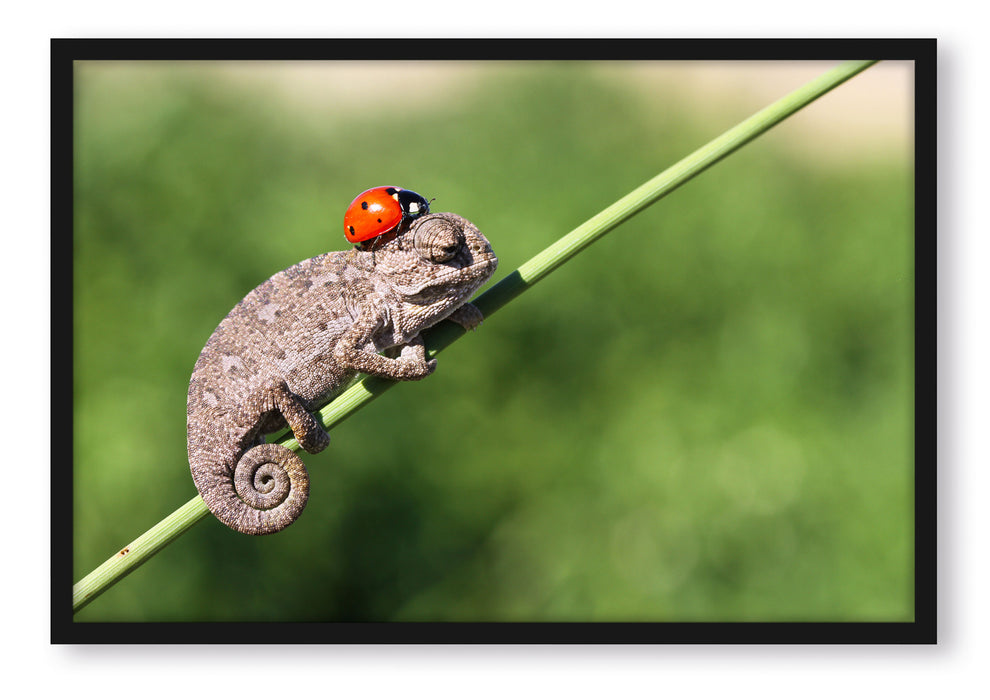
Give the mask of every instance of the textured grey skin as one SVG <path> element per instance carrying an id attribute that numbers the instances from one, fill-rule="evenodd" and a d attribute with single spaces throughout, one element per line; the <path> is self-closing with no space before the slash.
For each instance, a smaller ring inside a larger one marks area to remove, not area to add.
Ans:
<path id="1" fill-rule="evenodd" d="M 413 222 L 410 230 L 372 251 L 356 250 L 327 253 L 301 262 L 277 274 L 248 294 L 217 327 L 197 360 L 191 377 L 187 405 L 188 454 L 193 480 L 210 511 L 227 526 L 246 534 L 269 534 L 285 528 L 297 518 L 308 499 L 308 476 L 301 459 L 286 447 L 264 443 L 264 435 L 289 426 L 305 451 L 316 454 L 329 444 L 329 436 L 312 413 L 341 391 L 358 371 L 399 380 L 418 380 L 435 371 L 436 359 L 427 361 L 420 332 L 447 317 L 471 331 L 482 321 L 482 314 L 466 300 L 493 275 L 498 262 L 488 241 L 472 223 L 454 213 L 429 214 Z"/>

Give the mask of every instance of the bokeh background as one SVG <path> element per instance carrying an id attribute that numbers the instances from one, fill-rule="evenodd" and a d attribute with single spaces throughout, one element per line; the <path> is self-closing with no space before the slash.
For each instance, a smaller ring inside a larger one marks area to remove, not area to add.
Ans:
<path id="1" fill-rule="evenodd" d="M 913 156 L 911 63 L 875 65 L 614 231 L 446 350 L 433 377 L 396 387 L 335 429 L 325 453 L 304 456 L 313 482 L 310 502 L 299 521 L 279 535 L 252 539 L 206 519 L 75 616 L 77 621 L 291 620 L 352 621 L 906 621 L 913 619 Z M 485 231 L 501 260 L 496 281 L 599 210 L 742 119 L 836 64 L 832 63 L 552 63 L 498 62 L 316 63 L 83 62 L 76 65 L 73 389 L 74 580 L 195 495 L 185 455 L 185 393 L 193 363 L 215 325 L 244 294 L 278 270 L 326 250 L 346 248 L 340 221 L 348 202 L 365 187 L 395 183 L 434 198 L 433 210 L 460 212 Z"/>

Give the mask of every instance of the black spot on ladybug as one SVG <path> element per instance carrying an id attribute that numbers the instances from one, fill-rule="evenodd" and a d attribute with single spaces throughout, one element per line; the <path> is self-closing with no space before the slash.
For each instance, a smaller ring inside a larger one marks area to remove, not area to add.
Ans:
<path id="1" fill-rule="evenodd" d="M 367 210 L 369 207 L 367 201 L 362 201 L 361 203 L 361 207 L 363 210 Z"/>
<path id="2" fill-rule="evenodd" d="M 377 221 L 378 223 L 382 223 L 382 219 L 380 218 L 378 218 Z"/>
<path id="3" fill-rule="evenodd" d="M 351 235 L 353 235 L 355 234 L 355 230 L 353 226 L 349 226 L 348 228 Z"/>

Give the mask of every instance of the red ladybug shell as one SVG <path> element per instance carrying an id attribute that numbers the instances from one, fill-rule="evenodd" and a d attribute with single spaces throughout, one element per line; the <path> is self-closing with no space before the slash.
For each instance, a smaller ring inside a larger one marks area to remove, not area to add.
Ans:
<path id="1" fill-rule="evenodd" d="M 352 243 L 358 243 L 375 238 L 391 231 L 407 221 L 429 212 L 429 205 L 426 199 L 413 191 L 391 186 L 379 186 L 367 190 L 356 197 L 347 208 L 344 218 L 345 238 Z"/>

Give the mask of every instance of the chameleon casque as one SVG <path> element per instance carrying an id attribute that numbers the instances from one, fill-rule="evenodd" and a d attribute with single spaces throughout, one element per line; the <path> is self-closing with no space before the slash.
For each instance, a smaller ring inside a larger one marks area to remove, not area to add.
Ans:
<path id="1" fill-rule="evenodd" d="M 434 372 L 436 359 L 427 360 L 420 332 L 448 317 L 470 331 L 481 323 L 483 314 L 466 300 L 493 275 L 498 262 L 487 239 L 472 223 L 454 213 L 438 213 L 416 218 L 407 231 L 383 243 L 347 251 L 325 253 L 287 268 L 254 289 L 227 315 L 212 334 L 194 366 L 187 401 L 187 447 L 193 481 L 210 511 L 223 523 L 239 532 L 256 535 L 278 532 L 293 522 L 307 503 L 309 480 L 301 457 L 283 446 L 265 443 L 265 435 L 289 426 L 303 449 L 314 454 L 326 448 L 330 438 L 312 412 L 340 392 L 359 371 L 396 380 L 418 380 Z"/>

